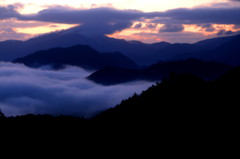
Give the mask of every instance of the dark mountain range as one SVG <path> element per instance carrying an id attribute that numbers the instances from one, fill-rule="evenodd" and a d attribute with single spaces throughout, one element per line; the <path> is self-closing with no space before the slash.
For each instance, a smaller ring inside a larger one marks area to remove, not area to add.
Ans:
<path id="1" fill-rule="evenodd" d="M 144 80 L 146 79 L 144 75 L 143 70 L 135 69 L 129 69 L 121 68 L 110 66 L 103 68 L 93 73 L 89 76 L 86 78 L 88 79 L 95 82 L 96 83 L 104 85 L 112 85 L 117 84 L 124 83 L 132 81 L 140 80 Z"/>
<path id="2" fill-rule="evenodd" d="M 193 53 L 198 52 L 196 51 L 201 50 L 201 47 L 198 47 L 193 44 L 185 44 L 177 43 L 169 46 L 167 46 L 158 50 L 158 51 L 154 53 L 155 57 L 159 57 L 157 59 L 164 61 L 168 61 L 179 60 L 185 59 L 191 57 Z M 186 57 L 184 56 L 185 54 L 187 55 Z"/>
<path id="3" fill-rule="evenodd" d="M 126 124 L 138 124 L 142 127 L 151 124 L 155 126 L 168 127 L 168 128 L 175 127 L 176 129 L 181 128 L 181 129 L 188 125 L 187 129 L 191 129 L 194 127 L 202 126 L 208 129 L 214 126 L 224 126 L 221 124 L 235 124 L 238 120 L 239 95 L 236 93 L 240 88 L 240 66 L 228 72 L 224 75 L 212 81 L 205 81 L 193 75 L 187 74 L 171 75 L 168 79 L 164 79 L 161 83 L 157 83 L 139 95 L 135 94 L 127 100 L 123 100 L 120 104 L 113 108 L 111 108 L 99 114 L 92 119 L 88 120 L 88 125 L 92 122 L 101 122 L 118 124 L 118 122 Z M 28 115 L 21 117 L 15 117 L 6 118 L 3 113 L 0 113 L 0 121 L 8 120 L 13 121 L 17 120 L 30 122 L 31 121 L 46 122 L 50 120 L 61 121 L 78 121 L 82 123 L 87 121 L 78 118 L 64 117 L 65 116 L 55 118 L 47 115 L 36 116 L 32 115 Z"/>
<path id="4" fill-rule="evenodd" d="M 155 141 L 156 144 L 160 142 L 164 146 L 173 145 L 177 149 L 182 146 L 185 151 L 186 149 L 185 143 L 195 150 L 197 146 L 192 146 L 195 142 L 201 149 L 204 144 L 204 150 L 208 145 L 211 152 L 213 143 L 222 147 L 223 141 L 235 141 L 238 131 L 237 125 L 239 124 L 239 96 L 238 92 L 240 88 L 240 67 L 231 71 L 219 79 L 209 82 L 203 80 L 192 75 L 184 74 L 172 76 L 168 79 L 151 87 L 139 95 L 135 94 L 127 100 L 123 100 L 120 104 L 113 108 L 107 110 L 103 112 L 91 119 L 85 119 L 62 116 L 57 117 L 46 115 L 28 115 L 12 117 L 4 117 L 4 115 L 0 115 L 1 128 L 4 130 L 9 130 L 9 124 L 13 133 L 19 130 L 27 135 L 24 131 L 44 134 L 47 136 L 56 136 L 56 134 L 68 135 L 74 142 L 76 137 L 82 143 L 85 138 L 88 144 L 90 138 L 97 142 L 97 139 L 103 139 L 100 143 L 106 142 L 106 139 L 118 144 L 121 139 L 123 144 L 131 142 L 136 144 L 142 147 L 142 143 L 150 145 Z M 174 150 L 170 147 L 169 154 Z M 228 138 L 219 141 L 224 136 Z M 186 153 L 190 153 L 188 147 Z"/>
<path id="5" fill-rule="evenodd" d="M 173 73 L 177 74 L 188 73 L 202 78 L 207 80 L 214 79 L 222 75 L 228 71 L 232 69 L 232 67 L 226 64 L 220 63 L 203 61 L 194 59 L 188 59 L 188 60 L 168 62 L 160 62 L 143 69 L 133 70 L 135 69 L 127 69 L 112 67 L 107 67 L 99 70 L 90 75 L 88 78 L 89 79 L 97 83 L 105 85 L 109 85 L 123 83 L 132 81 L 137 80 L 143 80 L 158 81 L 168 77 Z"/>
<path id="6" fill-rule="evenodd" d="M 195 46 L 200 47 L 203 49 L 214 49 L 225 43 L 226 43 L 235 38 L 237 36 L 230 36 L 226 37 L 221 37 L 209 39 L 197 42 L 198 43 L 194 43 Z"/>
<path id="7" fill-rule="evenodd" d="M 53 48 L 58 47 L 69 47 L 80 44 L 84 45 L 88 45 L 100 52 L 121 52 L 141 64 L 151 64 L 152 60 L 147 56 L 156 51 L 160 48 L 170 44 L 165 42 L 161 43 L 154 44 L 153 46 L 150 44 L 146 44 L 139 42 L 129 42 L 125 40 L 116 39 L 103 36 L 99 36 L 87 37 L 80 34 L 75 29 L 63 30 L 65 31 L 56 32 L 44 35 L 24 41 L 10 41 L 0 42 L 0 60 L 5 61 L 11 61 L 17 58 L 19 58 L 40 50 L 44 50 Z"/>
<path id="8" fill-rule="evenodd" d="M 237 66 L 239 66 L 240 64 L 240 35 L 234 37 L 232 37 L 231 40 L 225 43 L 213 50 L 209 50 L 203 51 L 198 52 L 195 56 L 197 58 L 207 60 L 213 60 L 226 63 L 230 65 Z"/>
<path id="9" fill-rule="evenodd" d="M 68 47 L 79 44 L 88 45 L 97 50 L 101 52 L 120 52 L 129 57 L 139 64 L 144 65 L 149 65 L 157 62 L 160 60 L 177 60 L 186 58 L 193 57 L 193 54 L 202 50 L 209 50 L 214 49 L 230 41 L 233 37 L 218 38 L 206 40 L 193 44 L 171 44 L 166 42 L 162 42 L 153 44 L 146 44 L 141 42 L 135 41 L 129 41 L 111 38 L 104 36 L 97 36 L 87 37 L 80 34 L 76 28 L 65 30 L 44 35 L 30 39 L 26 41 L 10 41 L 0 42 L 0 60 L 7 61 L 11 61 L 17 58 L 25 56 L 29 54 L 40 50 L 44 50 L 57 47 Z M 185 55 L 182 57 L 180 56 Z"/>
<path id="10" fill-rule="evenodd" d="M 96 121 L 112 122 L 148 124 L 156 124 L 162 127 L 166 126 L 170 128 L 174 127 L 178 125 L 180 129 L 191 126 L 191 128 L 201 126 L 205 127 L 220 126 L 222 124 L 232 124 L 237 121 L 238 114 L 237 113 L 239 101 L 238 95 L 236 93 L 240 88 L 239 79 L 240 81 L 240 68 L 237 68 L 218 79 L 210 82 L 208 82 L 189 74 L 174 75 L 160 83 L 159 83 L 145 91 L 140 95 L 135 94 L 135 95 L 128 99 L 123 101 L 119 105 L 104 112 L 95 117 Z"/>
<path id="11" fill-rule="evenodd" d="M 236 66 L 236 63 L 238 63 L 237 66 L 240 65 L 240 62 L 234 62 L 230 59 L 227 59 L 223 60 L 225 55 L 228 56 L 232 56 L 233 59 L 238 59 L 238 53 L 239 51 L 237 50 L 238 44 L 234 44 L 235 42 L 233 41 L 239 41 L 240 37 L 240 36 L 232 36 L 228 37 L 224 37 L 216 38 L 205 40 L 192 44 L 173 44 L 164 48 L 160 49 L 156 54 L 158 54 L 158 58 L 165 61 L 182 60 L 184 60 L 190 58 L 194 58 L 211 61 L 215 61 L 222 62 L 226 63 L 230 65 Z M 222 49 L 222 47 L 226 47 L 226 45 L 235 45 L 234 47 L 225 49 Z M 232 50 L 232 52 L 230 55 L 226 55 L 230 50 Z M 224 57 L 221 55 L 225 53 Z"/>
<path id="12" fill-rule="evenodd" d="M 84 45 L 77 45 L 67 48 L 55 48 L 47 50 L 41 51 L 25 56 L 25 57 L 14 60 L 15 63 L 22 63 L 30 67 L 40 67 L 46 65 L 51 65 L 53 68 L 58 69 L 62 68 L 65 65 L 71 65 L 93 70 L 102 68 L 110 65 L 112 66 L 124 68 L 138 68 L 138 65 L 128 58 L 122 54 L 117 52 L 113 53 L 100 53 L 97 51 L 88 46 Z"/>

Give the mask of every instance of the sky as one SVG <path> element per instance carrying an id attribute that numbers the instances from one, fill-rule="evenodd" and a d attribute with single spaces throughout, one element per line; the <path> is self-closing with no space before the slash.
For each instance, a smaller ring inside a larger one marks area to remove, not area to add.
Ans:
<path id="1" fill-rule="evenodd" d="M 240 0 L 152 0 L 75 0 L 43 0 L 39 1 L 33 0 L 0 0 L 0 41 L 12 39 L 25 40 L 42 34 L 74 27 L 78 27 L 82 34 L 90 36 L 97 35 L 106 35 L 110 37 L 129 40 L 137 40 L 148 43 L 166 41 L 174 43 L 181 42 L 193 43 L 205 39 L 222 36 L 236 35 L 240 33 Z"/>

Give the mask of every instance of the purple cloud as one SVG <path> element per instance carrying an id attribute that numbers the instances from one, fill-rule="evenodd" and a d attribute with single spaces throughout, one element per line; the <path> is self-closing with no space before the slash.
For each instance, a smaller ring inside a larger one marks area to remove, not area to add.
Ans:
<path id="1" fill-rule="evenodd" d="M 83 34 L 92 35 L 98 35 L 111 34 L 117 31 L 120 31 L 124 29 L 128 28 L 132 26 L 134 20 L 138 19 L 143 16 L 144 13 L 139 11 L 133 10 L 119 10 L 111 8 L 97 8 L 91 9 L 77 10 L 63 9 L 59 10 L 59 8 L 50 8 L 52 9 L 48 9 L 38 12 L 37 14 L 29 15 L 23 15 L 18 19 L 23 20 L 31 20 L 49 22 L 59 23 L 76 24 L 80 24 L 79 31 L 83 33 Z"/>
<path id="2" fill-rule="evenodd" d="M 29 35 L 29 34 L 22 33 L 18 33 L 13 29 L 10 27 L 5 27 L 1 28 L 0 26 L 0 41 L 4 41 L 7 40 L 12 39 L 14 38 L 15 40 L 18 39 L 20 40 L 25 39 L 30 36 Z"/>
<path id="3" fill-rule="evenodd" d="M 147 27 L 150 29 L 154 29 L 158 26 L 155 24 L 147 24 Z"/>
<path id="4" fill-rule="evenodd" d="M 198 26 L 204 29 L 204 31 L 209 32 L 214 32 L 216 30 L 213 26 L 212 24 L 199 24 Z"/>
<path id="5" fill-rule="evenodd" d="M 5 19 L 9 18 L 18 17 L 20 15 L 15 9 L 17 8 L 13 5 L 9 5 L 5 7 L 0 6 L 0 19 Z"/>
<path id="6" fill-rule="evenodd" d="M 236 35 L 240 34 L 240 31 L 236 31 L 236 32 L 229 30 L 221 30 L 219 31 L 218 31 L 216 35 L 219 36 L 227 36 Z"/>
<path id="7" fill-rule="evenodd" d="M 142 26 L 142 24 L 140 23 L 137 24 L 133 27 L 136 29 L 140 29 Z"/>
<path id="8" fill-rule="evenodd" d="M 159 31 L 160 33 L 163 32 L 180 32 L 184 30 L 184 29 L 183 25 L 179 24 L 165 24 L 165 25 L 161 27 Z"/>
<path id="9" fill-rule="evenodd" d="M 198 8 L 188 9 L 186 8 L 174 9 L 163 12 L 145 12 L 134 10 L 120 10 L 112 8 L 104 8 L 82 9 L 79 10 L 60 6 L 56 7 L 52 7 L 48 9 L 43 10 L 35 14 L 26 15 L 22 15 L 17 12 L 14 6 L 9 6 L 5 7 L 0 7 L 0 19 L 12 18 L 16 18 L 23 21 L 36 21 L 57 23 L 74 24 L 79 24 L 78 31 L 86 35 L 100 35 L 111 34 L 115 32 L 123 30 L 131 27 L 134 21 L 144 21 L 144 19 L 152 19 L 152 23 L 167 24 L 159 32 L 169 31 L 171 32 L 183 30 L 182 24 L 231 24 L 240 25 L 240 7 L 221 7 L 223 8 L 215 7 Z M 210 27 L 205 29 L 210 32 L 214 28 Z"/>
<path id="10" fill-rule="evenodd" d="M 235 7 L 237 8 L 198 8 L 188 9 L 184 8 L 169 10 L 160 14 L 159 15 L 159 19 L 157 20 L 153 20 L 153 22 L 160 23 L 168 23 L 187 24 L 204 24 L 208 23 L 215 24 L 240 24 L 240 7 Z M 157 12 L 156 14 L 155 12 L 156 16 L 157 18 Z"/>

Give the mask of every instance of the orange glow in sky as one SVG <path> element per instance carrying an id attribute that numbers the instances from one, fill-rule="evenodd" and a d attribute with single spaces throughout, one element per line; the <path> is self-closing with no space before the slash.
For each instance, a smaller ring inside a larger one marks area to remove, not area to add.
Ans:
<path id="1" fill-rule="evenodd" d="M 163 0 L 147 0 L 149 1 L 143 0 L 91 0 L 67 0 L 69 1 L 63 0 L 38 0 L 40 1 L 32 0 L 1 0 L 2 5 L 12 4 L 17 3 L 25 4 L 25 6 L 23 10 L 22 8 L 22 13 L 33 13 L 45 8 L 46 8 L 51 5 L 61 5 L 70 6 L 76 8 L 89 8 L 99 6 L 99 7 L 104 6 L 113 6 L 114 8 L 123 9 L 135 9 L 144 11 L 148 12 L 153 11 L 162 11 L 175 8 L 189 8 L 202 5 L 212 3 L 216 3 L 225 2 L 228 0 L 167 0 L 169 1 Z"/>
<path id="2" fill-rule="evenodd" d="M 19 32 L 29 34 L 42 34 L 54 31 L 67 29 L 78 25 L 64 24 L 51 24 L 53 23 L 49 24 L 45 26 L 32 27 L 26 28 L 17 28 L 16 31 Z"/>
<path id="3" fill-rule="evenodd" d="M 171 9 L 180 8 L 192 8 L 202 6 L 210 6 L 215 3 L 220 3 L 218 4 L 229 2 L 228 0 L 164 0 L 106 0 L 48 0 L 38 0 L 40 1 L 32 0 L 0 0 L 0 6 L 6 6 L 10 4 L 14 4 L 19 3 L 17 10 L 22 14 L 31 14 L 36 13 L 44 9 L 48 8 L 52 6 L 62 6 L 69 7 L 75 9 L 85 9 L 101 7 L 111 7 L 119 9 L 129 9 L 140 10 L 145 12 L 164 11 Z M 129 40 L 140 40 L 149 43 L 161 41 L 165 39 L 159 35 L 159 29 L 165 24 L 151 24 L 156 26 L 152 28 L 148 27 L 149 24 L 147 20 L 139 22 L 134 22 L 131 28 L 126 29 L 108 36 L 116 38 L 121 38 Z M 28 34 L 32 36 L 69 28 L 76 26 L 77 25 L 64 24 L 60 24 L 39 22 L 29 22 L 25 21 L 25 23 L 34 23 L 28 27 L 20 25 L 13 25 L 14 22 L 19 23 L 17 20 L 12 19 L 6 22 L 0 20 L 1 25 L 0 29 L 6 25 L 11 24 L 14 31 L 21 33 Z M 234 25 L 211 25 L 215 30 L 211 32 L 207 31 L 203 28 L 199 26 L 195 25 L 184 25 L 184 32 L 188 33 L 190 32 L 197 33 L 201 33 L 202 35 L 211 36 L 215 34 L 220 30 L 225 29 L 225 30 L 238 31 L 237 29 L 234 29 Z M 143 26 L 139 28 L 134 28 L 134 26 L 139 23 Z M 163 36 L 169 33 L 161 33 Z M 42 25 L 36 25 L 39 23 Z"/>

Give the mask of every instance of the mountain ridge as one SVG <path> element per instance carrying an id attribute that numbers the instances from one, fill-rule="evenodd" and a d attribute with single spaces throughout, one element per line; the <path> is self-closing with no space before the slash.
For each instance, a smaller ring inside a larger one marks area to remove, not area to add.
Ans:
<path id="1" fill-rule="evenodd" d="M 204 50 L 210 50 L 220 46 L 229 41 L 232 37 L 218 38 L 204 40 L 194 44 L 179 44 L 181 43 L 174 44 L 163 42 L 156 43 L 150 44 L 146 44 L 141 42 L 131 41 L 129 42 L 125 40 L 121 39 L 116 39 L 105 36 L 94 36 L 88 37 L 80 34 L 74 29 L 65 30 L 51 33 L 33 38 L 26 41 L 10 41 L 0 42 L 0 60 L 5 61 L 11 61 L 17 58 L 19 58 L 40 50 L 44 50 L 57 47 L 68 47 L 79 44 L 84 45 L 88 45 L 100 52 L 121 52 L 126 56 L 130 58 L 140 65 L 150 65 L 159 61 L 160 60 L 180 60 L 180 56 L 184 54 L 186 58 L 194 57 L 195 53 Z"/>
<path id="2" fill-rule="evenodd" d="M 106 85 L 111 85 L 128 82 L 140 80 L 153 81 L 159 81 L 163 79 L 167 78 L 172 74 L 178 74 L 187 73 L 192 74 L 206 80 L 212 80 L 222 75 L 233 68 L 233 67 L 223 63 L 211 62 L 194 59 L 186 59 L 188 60 L 177 61 L 165 62 L 161 62 L 157 63 L 145 68 L 139 69 L 131 69 L 111 67 L 106 67 L 99 70 L 93 73 L 87 77 L 88 79 L 93 81 L 99 84 Z"/>
<path id="3" fill-rule="evenodd" d="M 111 123 L 129 123 L 150 124 L 158 124 L 160 123 L 165 126 L 170 128 L 173 126 L 179 126 L 180 129 L 185 128 L 189 128 L 189 126 L 201 126 L 205 127 L 220 126 L 227 121 L 230 121 L 226 123 L 234 125 L 238 115 L 237 113 L 238 106 L 235 104 L 238 103 L 238 96 L 235 92 L 239 90 L 240 86 L 239 82 L 240 78 L 240 66 L 229 71 L 222 76 L 212 81 L 205 81 L 191 74 L 185 74 L 173 75 L 159 83 L 155 84 L 147 90 L 142 92 L 141 95 L 135 94 L 128 99 L 124 100 L 118 105 L 103 112 L 96 116 L 93 120 Z"/>
<path id="4" fill-rule="evenodd" d="M 107 66 L 110 65 L 118 67 L 129 68 L 138 68 L 139 66 L 133 61 L 119 52 L 111 53 L 100 53 L 94 49 L 89 46 L 85 45 L 77 45 L 67 48 L 51 48 L 53 49 L 39 51 L 21 58 L 19 58 L 13 61 L 15 63 L 22 63 L 30 67 L 40 67 L 46 65 L 50 65 L 54 67 L 52 68 L 59 69 L 63 68 L 66 65 L 70 65 L 82 67 L 82 68 L 87 69 L 94 70 L 102 68 Z"/>

